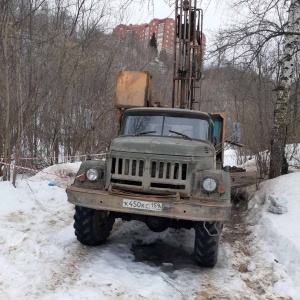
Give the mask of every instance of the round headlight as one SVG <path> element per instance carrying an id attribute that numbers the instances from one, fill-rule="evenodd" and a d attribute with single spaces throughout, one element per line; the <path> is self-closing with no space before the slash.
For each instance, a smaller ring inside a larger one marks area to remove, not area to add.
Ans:
<path id="1" fill-rule="evenodd" d="M 99 171 L 96 169 L 89 169 L 86 173 L 86 175 L 88 179 L 88 180 L 93 181 L 97 180 L 99 177 Z"/>
<path id="2" fill-rule="evenodd" d="M 217 183 L 215 179 L 211 178 L 207 178 L 203 180 L 203 188 L 208 192 L 213 192 L 217 187 Z"/>

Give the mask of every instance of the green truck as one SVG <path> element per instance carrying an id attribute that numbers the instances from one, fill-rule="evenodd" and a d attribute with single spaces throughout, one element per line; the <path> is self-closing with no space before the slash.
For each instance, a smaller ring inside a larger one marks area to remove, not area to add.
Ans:
<path id="1" fill-rule="evenodd" d="M 144 222 L 151 230 L 159 232 L 169 228 L 195 229 L 194 257 L 197 263 L 204 267 L 214 267 L 217 261 L 219 243 L 224 221 L 229 220 L 231 212 L 230 189 L 230 174 L 223 169 L 223 154 L 225 134 L 225 115 L 221 113 L 211 114 L 200 112 L 197 106 L 200 86 L 202 62 L 205 46 L 202 30 L 203 10 L 196 8 L 196 1 L 176 0 L 175 7 L 173 88 L 170 108 L 160 107 L 160 103 L 152 102 L 152 76 L 146 72 L 121 71 L 118 81 L 115 100 L 120 126 L 118 137 L 112 140 L 106 155 L 106 160 L 91 160 L 82 163 L 75 180 L 73 184 L 67 188 L 68 201 L 75 205 L 74 227 L 77 238 L 84 245 L 97 246 L 104 242 L 109 236 L 116 218 L 120 218 L 127 221 L 136 220 Z"/>
<path id="2" fill-rule="evenodd" d="M 73 185 L 67 187 L 68 201 L 75 204 L 75 234 L 81 243 L 92 246 L 100 245 L 108 238 L 116 217 L 127 221 L 134 220 L 144 221 L 151 230 L 159 232 L 169 228 L 194 228 L 195 232 L 194 254 L 196 262 L 200 265 L 206 267 L 212 267 L 217 263 L 219 241 L 224 221 L 229 220 L 231 211 L 230 196 L 230 176 L 228 172 L 218 168 L 218 157 L 216 139 L 222 134 L 214 130 L 213 116 L 203 112 L 170 108 L 129 108 L 122 113 L 119 137 L 112 140 L 104 161 L 100 160 L 88 161 L 82 163 Z"/>

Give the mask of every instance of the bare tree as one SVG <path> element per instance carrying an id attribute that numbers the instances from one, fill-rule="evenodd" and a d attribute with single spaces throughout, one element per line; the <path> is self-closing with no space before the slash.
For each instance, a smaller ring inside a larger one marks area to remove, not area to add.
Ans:
<path id="1" fill-rule="evenodd" d="M 298 44 L 300 33 L 300 1 L 292 0 L 290 4 L 287 25 L 287 31 L 284 44 L 283 55 L 281 62 L 281 71 L 278 85 L 276 89 L 277 95 L 277 100 L 275 105 L 273 131 L 271 145 L 270 170 L 269 178 L 274 178 L 280 175 L 285 154 L 285 148 L 287 137 L 288 111 L 288 106 L 290 98 L 290 92 L 293 75 L 295 54 L 298 49 Z"/>
<path id="2" fill-rule="evenodd" d="M 1 22 L 1 42 L 3 57 L 3 63 L 4 85 L 3 83 L 4 88 L 5 110 L 6 115 L 5 116 L 5 125 L 4 130 L 5 134 L 4 153 L 4 161 L 6 165 L 4 165 L 3 180 L 10 180 L 10 166 L 8 165 L 11 161 L 11 132 L 10 125 L 11 103 L 10 91 L 9 78 L 9 52 L 10 42 L 9 35 L 11 32 L 11 22 L 9 12 L 11 8 L 11 1 L 7 0 L 1 2 L 0 14 Z"/>
<path id="3" fill-rule="evenodd" d="M 233 53 L 235 61 L 246 61 L 249 66 L 264 49 L 275 49 L 279 41 L 283 45 L 278 62 L 282 68 L 275 87 L 277 98 L 275 102 L 273 128 L 271 148 L 270 178 L 278 177 L 281 173 L 281 168 L 284 156 L 284 152 L 287 135 L 289 92 L 293 77 L 293 61 L 298 50 L 297 45 L 300 36 L 299 27 L 299 1 L 293 0 L 289 1 L 273 0 L 256 1 L 242 0 L 234 3 L 238 9 L 242 10 L 247 16 L 245 20 L 226 29 L 221 31 L 216 41 L 216 54 L 222 52 L 227 57 Z M 276 72 L 271 75 L 274 82 L 276 79 Z"/>
<path id="4" fill-rule="evenodd" d="M 46 166 L 31 160 L 23 160 L 24 157 L 52 157 L 45 163 L 58 163 L 63 155 L 72 156 L 89 152 L 93 153 L 104 150 L 108 146 L 111 139 L 117 132 L 118 122 L 114 105 L 115 86 L 119 72 L 124 69 L 139 70 L 147 70 L 153 73 L 158 87 L 154 89 L 154 95 L 168 103 L 169 95 L 164 87 L 167 78 L 171 85 L 170 72 L 154 59 L 150 59 L 146 49 L 137 43 L 121 40 L 111 34 L 108 30 L 111 26 L 112 3 L 106 0 L 61 0 L 57 1 L 43 0 L 3 0 L 0 5 L 0 59 L 1 63 L 0 82 L 0 156 L 7 164 L 13 163 L 38 168 Z M 92 131 L 86 128 L 86 109 L 92 110 L 93 120 Z M 10 179 L 10 168 L 6 167 L 3 179 Z M 13 183 L 16 183 L 16 168 L 13 177 Z"/>

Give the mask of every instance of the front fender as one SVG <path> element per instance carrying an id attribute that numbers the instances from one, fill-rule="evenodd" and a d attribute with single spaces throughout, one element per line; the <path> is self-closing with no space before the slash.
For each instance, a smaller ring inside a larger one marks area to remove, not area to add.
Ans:
<path id="1" fill-rule="evenodd" d="M 205 170 L 201 171 L 196 171 L 195 174 L 195 179 L 193 183 L 192 191 L 193 195 L 211 197 L 219 197 L 220 200 L 223 200 L 230 199 L 231 193 L 231 185 L 230 176 L 229 172 L 226 172 L 222 170 Z M 203 189 L 202 184 L 203 180 L 208 177 L 213 178 L 217 181 L 218 185 L 220 185 L 224 186 L 225 190 L 225 191 L 221 193 L 217 190 L 211 193 L 208 193 Z"/>
<path id="2" fill-rule="evenodd" d="M 88 161 L 82 162 L 79 169 L 77 173 L 73 184 L 72 185 L 76 187 L 83 188 L 100 190 L 104 190 L 106 177 L 106 162 L 101 160 L 90 160 Z M 96 168 L 99 172 L 100 176 L 97 181 L 91 181 L 86 178 L 86 171 L 92 168 Z"/>

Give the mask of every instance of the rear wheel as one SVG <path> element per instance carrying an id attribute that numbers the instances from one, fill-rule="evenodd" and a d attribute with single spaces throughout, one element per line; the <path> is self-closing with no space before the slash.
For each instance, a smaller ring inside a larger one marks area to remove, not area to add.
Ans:
<path id="1" fill-rule="evenodd" d="M 115 219 L 112 214 L 108 211 L 97 210 L 89 208 L 79 206 L 75 206 L 74 224 L 75 232 L 78 241 L 85 245 L 91 246 L 95 246 L 99 245 L 105 241 L 109 236 L 113 226 Z"/>
<path id="2" fill-rule="evenodd" d="M 218 251 L 220 238 L 223 225 L 221 222 L 196 222 L 194 227 L 195 229 L 195 236 L 194 253 L 197 264 L 203 267 L 213 267 L 216 265 L 218 258 Z"/>

